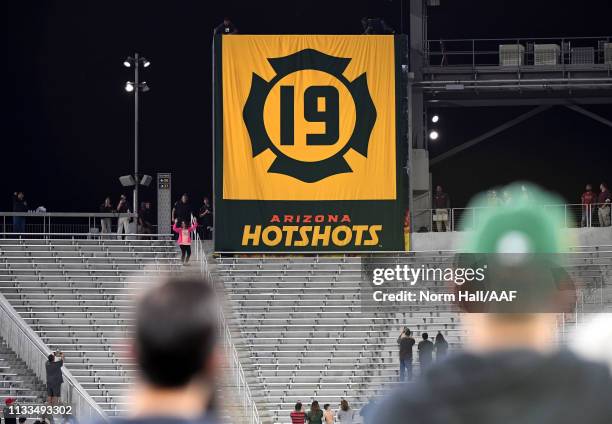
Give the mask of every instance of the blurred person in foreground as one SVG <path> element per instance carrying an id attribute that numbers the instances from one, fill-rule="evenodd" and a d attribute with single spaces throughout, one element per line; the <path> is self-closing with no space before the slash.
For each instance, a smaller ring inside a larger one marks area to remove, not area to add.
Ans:
<path id="1" fill-rule="evenodd" d="M 212 408 L 216 388 L 215 379 L 224 359 L 217 343 L 217 305 L 213 291 L 207 282 L 195 276 L 181 278 L 173 277 L 146 292 L 137 305 L 132 350 L 135 362 L 140 372 L 140 378 L 130 403 L 130 417 L 117 422 L 131 424 L 214 424 L 218 422 Z"/>
<path id="2" fill-rule="evenodd" d="M 490 208 L 483 212 L 477 228 L 466 236 L 462 250 L 473 253 L 458 255 L 463 262 L 480 260 L 481 254 L 491 254 L 485 280 L 459 284 L 451 282 L 457 290 L 516 288 L 520 300 L 515 304 L 503 302 L 497 303 L 460 302 L 459 307 L 465 312 L 461 318 L 465 328 L 464 351 L 450 355 L 444 360 L 430 366 L 414 384 L 401 387 L 382 401 L 377 409 L 377 422 L 388 424 L 492 424 L 603 424 L 612 422 L 612 379 L 607 368 L 602 365 L 586 361 L 567 351 L 557 349 L 557 312 L 571 310 L 576 298 L 573 284 L 558 262 L 558 253 L 567 251 L 559 227 L 564 218 L 555 211 L 538 206 L 544 204 L 559 203 L 557 199 L 533 187 L 529 189 L 530 197 L 519 200 L 510 207 Z M 487 198 L 481 196 L 472 206 L 480 206 Z"/>
<path id="3" fill-rule="evenodd" d="M 612 313 L 599 313 L 580 326 L 570 338 L 570 349 L 582 357 L 591 360 L 605 364 L 612 373 Z"/>

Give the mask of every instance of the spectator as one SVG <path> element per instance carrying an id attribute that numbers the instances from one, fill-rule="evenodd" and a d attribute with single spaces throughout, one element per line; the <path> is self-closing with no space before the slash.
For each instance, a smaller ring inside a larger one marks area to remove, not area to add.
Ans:
<path id="1" fill-rule="evenodd" d="M 175 202 L 174 206 L 172 210 L 172 221 L 174 222 L 178 220 L 179 223 L 183 221 L 187 222 L 191 222 L 192 213 L 192 209 L 190 203 L 189 205 L 189 200 L 188 196 L 185 192 L 181 197 L 179 201 Z"/>
<path id="2" fill-rule="evenodd" d="M 223 22 L 217 26 L 214 30 L 214 35 L 220 34 L 224 35 L 235 34 L 239 33 L 237 28 L 231 21 L 229 17 L 224 17 Z"/>
<path id="3" fill-rule="evenodd" d="M 126 236 L 126 240 L 129 232 L 129 225 L 132 218 L 126 217 L 119 217 L 118 220 L 117 234 L 119 239 L 122 240 L 122 231 Z M 116 209 L 116 213 L 122 214 L 131 213 L 131 209 L 126 196 L 122 194 Z"/>
<path id="4" fill-rule="evenodd" d="M 591 227 L 591 211 L 592 205 L 596 202 L 597 198 L 596 194 L 592 190 L 591 184 L 587 184 L 584 192 L 581 197 L 582 212 L 581 223 L 581 227 Z"/>
<path id="5" fill-rule="evenodd" d="M 448 225 L 449 215 L 450 201 L 449 196 L 445 193 L 440 185 L 436 186 L 436 191 L 433 197 L 433 206 L 434 212 L 433 219 L 436 223 L 436 228 L 438 232 L 445 231 L 449 231 Z"/>
<path id="6" fill-rule="evenodd" d="M 11 398 L 6 398 L 5 401 L 5 405 L 3 409 L 4 424 L 17 424 L 17 414 L 13 413 L 16 412 L 11 408 L 15 408 L 16 405 L 14 405 L 15 399 Z"/>
<path id="7" fill-rule="evenodd" d="M 104 201 L 100 206 L 99 211 L 101 213 L 111 213 L 115 211 L 112 206 L 110 197 L 106 197 Z M 112 218 L 103 218 L 100 220 L 101 224 L 101 233 L 106 234 L 111 232 Z"/>
<path id="8" fill-rule="evenodd" d="M 378 34 L 394 34 L 395 32 L 385 21 L 384 19 L 377 17 L 363 17 L 361 21 L 364 32 L 363 34 L 367 35 Z"/>
<path id="9" fill-rule="evenodd" d="M 397 340 L 399 347 L 400 376 L 399 379 L 400 381 L 404 381 L 405 379 L 412 380 L 413 347 L 416 341 L 411 336 L 411 332 L 406 326 L 403 330 Z"/>
<path id="10" fill-rule="evenodd" d="M 181 259 L 184 264 L 188 264 L 190 259 L 191 253 L 191 243 L 192 241 L 191 234 L 197 227 L 197 222 L 195 222 L 189 227 L 187 227 L 187 223 L 184 221 L 181 222 L 181 228 L 177 227 L 176 220 L 172 228 L 174 232 L 178 234 L 178 244 L 181 250 Z"/>
<path id="11" fill-rule="evenodd" d="M 611 225 L 611 204 L 612 198 L 609 191 L 606 183 L 600 183 L 600 193 L 598 197 L 598 215 L 600 226 L 606 227 Z"/>
<path id="12" fill-rule="evenodd" d="M 212 216 L 213 211 L 208 197 L 204 197 L 203 204 L 200 209 L 198 215 L 198 220 L 199 226 L 200 236 L 202 240 L 210 240 L 212 237 L 213 215 Z"/>
<path id="13" fill-rule="evenodd" d="M 61 396 L 61 386 L 63 382 L 62 368 L 64 361 L 64 354 L 61 352 L 55 352 L 48 355 L 48 361 L 46 364 L 46 371 L 48 404 L 54 405 L 59 403 Z M 56 361 L 56 356 L 60 356 L 60 360 Z"/>
<path id="14" fill-rule="evenodd" d="M 334 415 L 333 411 L 330 407 L 330 404 L 325 404 L 324 407 L 324 419 L 325 423 L 323 424 L 333 424 L 334 422 Z"/>
<path id="15" fill-rule="evenodd" d="M 354 420 L 354 411 L 350 407 L 347 400 L 342 399 L 340 404 L 340 408 L 337 414 L 338 422 L 344 424 L 353 424 Z"/>
<path id="16" fill-rule="evenodd" d="M 433 343 L 428 339 L 428 333 L 422 333 L 422 341 L 418 345 L 419 360 L 421 369 L 422 370 L 429 366 L 431 364 L 434 347 Z"/>
<path id="17" fill-rule="evenodd" d="M 309 424 L 322 424 L 323 414 L 323 413 L 319 405 L 318 401 L 314 400 L 311 404 L 310 409 L 306 415 L 306 420 L 307 420 Z"/>
<path id="18" fill-rule="evenodd" d="M 223 369 L 223 353 L 217 343 L 218 313 L 218 304 L 210 283 L 198 277 L 192 276 L 185 278 L 172 277 L 146 292 L 137 305 L 134 323 L 133 342 L 134 361 L 142 379 L 136 387 L 129 408 L 130 418 L 122 419 L 122 424 L 179 424 L 183 423 L 212 424 L 218 422 L 213 409 L 219 370 Z"/>
<path id="19" fill-rule="evenodd" d="M 439 360 L 446 356 L 448 349 L 448 343 L 445 339 L 440 330 L 438 333 L 436 336 L 435 340 L 434 347 L 436 354 L 436 360 Z"/>
<path id="20" fill-rule="evenodd" d="M 13 195 L 13 212 L 18 213 L 24 213 L 28 212 L 28 206 L 25 200 L 25 196 L 23 192 L 15 192 Z M 13 233 L 25 233 L 26 227 L 26 216 L 13 216 Z"/>
<path id="21" fill-rule="evenodd" d="M 305 422 L 306 417 L 306 413 L 302 410 L 303 406 L 301 402 L 299 401 L 295 404 L 294 411 L 290 412 L 290 416 L 292 424 L 304 424 Z"/>
<path id="22" fill-rule="evenodd" d="M 151 203 L 147 201 L 141 203 L 138 216 L 139 234 L 153 234 L 152 218 Z"/>

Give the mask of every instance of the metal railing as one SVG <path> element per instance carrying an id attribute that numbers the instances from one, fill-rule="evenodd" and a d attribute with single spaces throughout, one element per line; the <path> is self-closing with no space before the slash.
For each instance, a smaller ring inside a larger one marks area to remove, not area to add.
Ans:
<path id="1" fill-rule="evenodd" d="M 479 217 L 482 213 L 496 207 L 492 206 L 490 207 L 460 208 L 447 208 L 420 209 L 414 211 L 414 221 L 418 222 L 421 217 L 426 216 L 429 224 L 427 227 L 413 228 L 413 232 L 448 231 L 452 231 L 469 230 L 475 227 L 479 221 Z M 609 226 L 611 219 L 611 207 L 606 204 L 591 204 L 587 205 L 577 204 L 560 204 L 556 205 L 542 205 L 542 207 L 556 212 L 559 216 L 563 216 L 563 228 L 598 227 Z"/>
<path id="2" fill-rule="evenodd" d="M 122 218 L 133 220 L 136 215 L 132 213 L 87 213 L 65 212 L 41 212 L 32 211 L 28 212 L 0 212 L 0 232 L 5 233 L 80 233 L 101 234 L 106 228 L 108 222 L 108 234 L 116 233 L 119 219 Z M 128 223 L 129 232 L 134 233 L 136 228 L 134 223 Z M 16 222 L 16 218 L 20 220 L 24 228 L 19 228 L 19 223 Z"/>
<path id="3" fill-rule="evenodd" d="M 551 45 L 558 46 L 552 57 L 546 57 L 545 64 L 550 64 L 554 66 L 577 65 L 597 66 L 605 68 L 612 66 L 612 53 L 608 51 L 612 36 L 603 36 L 599 37 L 564 37 L 542 38 L 510 38 L 488 39 L 450 39 L 428 40 L 424 41 L 424 54 L 426 66 L 443 68 L 450 67 L 471 67 L 502 66 L 506 68 L 521 68 L 538 65 L 536 58 L 536 46 L 543 45 Z M 502 46 L 516 46 L 514 59 L 504 63 L 500 57 L 500 48 Z"/>
<path id="4" fill-rule="evenodd" d="M 231 387 L 237 391 L 234 394 L 239 401 L 242 412 L 248 424 L 261 424 L 258 409 L 251 393 L 244 370 L 241 364 L 239 354 L 233 341 L 230 328 L 226 320 L 222 305 L 218 309 L 218 320 L 223 344 L 228 362 L 232 380 L 235 384 Z M 214 281 L 209 269 L 208 259 L 202 241 L 197 233 L 195 236 L 196 257 L 200 262 L 200 269 L 202 273 L 211 283 Z"/>
<path id="5" fill-rule="evenodd" d="M 13 308 L 2 294 L 0 294 L 0 333 L 8 345 L 26 364 L 40 380 L 46 383 L 46 368 L 47 356 L 52 352 L 38 336 L 19 315 Z M 64 404 L 72 406 L 74 414 L 79 422 L 93 422 L 108 421 L 107 416 L 65 367 L 62 368 L 64 383 L 62 387 L 61 399 Z"/>

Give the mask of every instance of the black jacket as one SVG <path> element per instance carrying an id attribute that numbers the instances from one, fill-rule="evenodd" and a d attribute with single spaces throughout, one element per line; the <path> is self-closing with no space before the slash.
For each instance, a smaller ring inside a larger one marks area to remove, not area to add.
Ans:
<path id="1" fill-rule="evenodd" d="M 18 197 L 14 195 L 13 198 L 13 212 L 28 212 L 28 208 L 27 203 L 25 200 L 20 200 Z"/>
<path id="2" fill-rule="evenodd" d="M 450 356 L 445 360 L 431 366 L 415 384 L 404 385 L 381 402 L 377 410 L 377 422 L 388 424 L 591 424 L 612 424 L 612 381 L 608 368 L 602 365 L 585 361 L 565 351 L 545 355 L 525 350 L 515 350 L 480 356 L 464 353 Z"/>

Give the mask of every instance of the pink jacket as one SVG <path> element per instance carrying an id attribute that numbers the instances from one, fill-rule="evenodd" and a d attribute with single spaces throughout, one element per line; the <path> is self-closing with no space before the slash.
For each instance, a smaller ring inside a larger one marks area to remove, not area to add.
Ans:
<path id="1" fill-rule="evenodd" d="M 191 234 L 191 232 L 195 230 L 197 227 L 197 222 L 185 229 L 184 233 L 182 228 L 177 226 L 175 222 L 172 228 L 175 233 L 179 234 L 178 240 L 178 244 L 181 245 L 190 245 L 192 241 Z M 186 235 L 186 237 L 183 236 Z"/>

